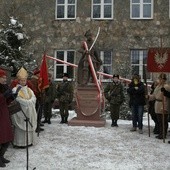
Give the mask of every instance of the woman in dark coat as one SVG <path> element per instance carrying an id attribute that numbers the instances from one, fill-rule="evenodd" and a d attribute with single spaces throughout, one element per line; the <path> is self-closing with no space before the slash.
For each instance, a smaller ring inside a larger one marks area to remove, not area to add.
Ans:
<path id="1" fill-rule="evenodd" d="M 7 79 L 6 74 L 4 70 L 0 69 L 0 167 L 5 167 L 6 165 L 4 164 L 11 162 L 3 157 L 8 147 L 10 142 L 13 141 L 13 134 L 12 129 L 9 112 L 7 107 L 8 101 L 11 96 L 12 92 L 8 86 L 6 85 L 6 81 Z"/>

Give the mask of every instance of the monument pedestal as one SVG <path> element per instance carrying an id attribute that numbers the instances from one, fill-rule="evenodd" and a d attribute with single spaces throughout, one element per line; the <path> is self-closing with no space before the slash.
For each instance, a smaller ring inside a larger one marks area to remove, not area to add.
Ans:
<path id="1" fill-rule="evenodd" d="M 105 120 L 100 117 L 101 113 L 101 104 L 100 95 L 98 91 L 98 90 L 94 84 L 90 85 L 84 86 L 78 86 L 75 95 L 76 93 L 76 105 L 75 110 L 78 116 L 72 119 L 68 122 L 68 125 L 75 126 L 89 126 L 100 127 L 104 127 L 105 125 Z"/>

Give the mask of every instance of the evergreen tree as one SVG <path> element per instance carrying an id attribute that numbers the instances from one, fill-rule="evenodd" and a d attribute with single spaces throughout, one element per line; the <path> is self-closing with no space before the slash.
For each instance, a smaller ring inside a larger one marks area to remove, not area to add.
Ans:
<path id="1" fill-rule="evenodd" d="M 32 57 L 32 54 L 31 54 L 24 49 L 24 48 L 27 44 L 29 41 L 29 39 L 25 32 L 23 30 L 23 24 L 21 24 L 18 20 L 11 17 L 10 19 L 10 23 L 7 25 L 6 25 L 2 22 L 0 22 L 0 66 L 4 66 L 8 68 L 11 68 L 12 72 L 11 76 L 15 76 L 18 70 L 22 66 L 27 69 L 28 72 L 31 72 L 37 67 L 36 62 Z"/>

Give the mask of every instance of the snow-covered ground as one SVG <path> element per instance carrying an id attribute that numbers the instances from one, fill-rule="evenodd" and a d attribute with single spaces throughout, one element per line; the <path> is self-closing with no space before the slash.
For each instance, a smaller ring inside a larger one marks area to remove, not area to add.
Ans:
<path id="1" fill-rule="evenodd" d="M 59 116 L 58 116 L 54 118 L 53 117 L 51 125 L 45 124 L 45 131 L 41 132 L 37 140 L 37 144 L 29 148 L 29 170 L 35 169 L 38 170 L 148 170 L 152 169 L 157 170 L 170 170 L 170 144 L 166 143 L 170 139 L 170 135 L 169 133 L 164 144 L 162 140 L 157 140 L 152 132 L 150 137 L 148 137 L 147 118 L 144 116 L 144 133 L 140 134 L 137 132 L 130 132 L 131 125 L 131 121 L 123 120 L 118 120 L 119 128 L 109 126 L 111 123 L 110 119 L 106 121 L 106 126 L 101 128 L 78 126 L 69 126 L 65 124 L 59 124 L 60 120 Z M 10 159 L 10 162 L 4 170 L 22 170 L 26 169 L 26 149 L 14 149 L 11 145 L 6 153 L 5 157 Z M 70 111 L 69 119 L 75 116 L 75 112 Z M 153 129 L 153 123 L 151 120 L 151 133 Z"/>

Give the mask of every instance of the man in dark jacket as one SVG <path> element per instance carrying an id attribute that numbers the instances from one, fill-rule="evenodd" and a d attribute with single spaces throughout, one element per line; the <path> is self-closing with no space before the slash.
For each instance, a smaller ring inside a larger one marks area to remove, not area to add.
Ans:
<path id="1" fill-rule="evenodd" d="M 127 91 L 128 92 L 130 97 L 130 101 L 129 104 L 132 110 L 132 115 L 133 129 L 132 127 L 131 131 L 136 131 L 138 126 L 139 130 L 139 133 L 142 134 L 143 132 L 143 116 L 145 101 L 145 87 L 143 83 L 141 82 L 140 77 L 139 75 L 135 74 L 132 79 L 132 82 L 130 83 L 128 88 Z"/>
<path id="2" fill-rule="evenodd" d="M 69 104 L 72 102 L 73 98 L 73 89 L 72 82 L 71 84 L 68 80 L 68 76 L 69 77 L 67 73 L 64 73 L 63 76 L 63 81 L 58 85 L 57 90 L 57 97 L 59 101 L 59 106 L 61 118 L 61 122 L 59 123 L 63 124 L 61 123 L 66 123 L 69 121 L 67 120 L 69 115 L 68 109 L 69 111 Z"/>
<path id="3" fill-rule="evenodd" d="M 3 157 L 8 147 L 10 142 L 13 141 L 13 133 L 11 124 L 10 117 L 7 105 L 8 99 L 10 96 L 10 92 L 12 95 L 12 92 L 6 84 L 6 80 L 7 80 L 6 74 L 4 70 L 0 69 L 0 167 L 6 167 L 6 165 L 4 164 L 11 162 Z"/>
<path id="4" fill-rule="evenodd" d="M 119 118 L 120 107 L 124 100 L 125 99 L 123 91 L 123 87 L 120 81 L 119 80 L 119 75 L 114 74 L 113 77 L 113 82 L 109 83 L 104 90 L 104 94 L 106 99 L 109 101 L 110 105 L 110 109 L 112 122 L 111 126 L 114 127 L 114 126 L 118 127 L 117 121 Z"/>

